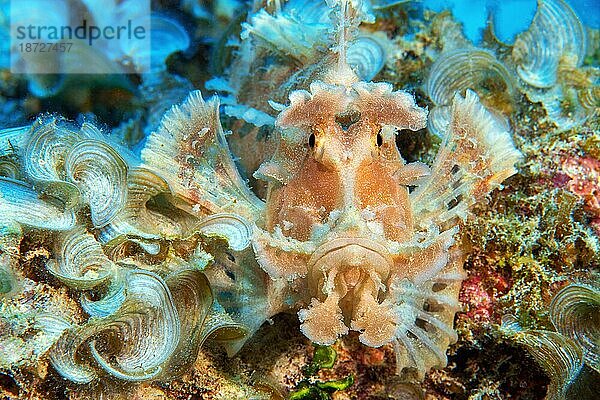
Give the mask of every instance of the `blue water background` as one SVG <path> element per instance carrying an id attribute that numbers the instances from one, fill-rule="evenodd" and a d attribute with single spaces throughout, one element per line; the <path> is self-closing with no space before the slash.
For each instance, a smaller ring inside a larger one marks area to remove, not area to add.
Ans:
<path id="1" fill-rule="evenodd" d="M 491 16 L 496 35 L 500 40 L 508 44 L 512 43 L 516 35 L 526 30 L 534 17 L 537 6 L 537 0 L 422 0 L 423 7 L 435 11 L 450 10 L 456 19 L 462 23 L 467 37 L 475 43 L 479 43 L 488 20 Z M 567 2 L 585 25 L 596 29 L 600 28 L 600 0 L 571 0 Z"/>
<path id="2" fill-rule="evenodd" d="M 483 31 L 487 24 L 488 18 L 492 19 L 496 35 L 499 39 L 508 44 L 512 43 L 516 35 L 528 28 L 534 16 L 537 6 L 537 0 L 417 0 L 412 2 L 415 6 L 438 11 L 449 9 L 457 20 L 463 24 L 465 34 L 473 43 L 477 44 L 481 42 Z M 585 25 L 596 29 L 600 28 L 600 0 L 566 0 L 570 5 Z M 9 49 L 10 42 L 9 37 L 8 17 L 10 0 L 0 0 L 0 68 L 8 68 L 10 64 Z M 101 2 L 107 0 L 95 0 Z"/>

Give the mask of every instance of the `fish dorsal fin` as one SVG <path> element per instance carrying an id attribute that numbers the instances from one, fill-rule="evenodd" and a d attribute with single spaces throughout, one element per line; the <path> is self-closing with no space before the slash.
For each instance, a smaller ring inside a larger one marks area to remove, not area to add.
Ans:
<path id="1" fill-rule="evenodd" d="M 324 76 L 322 80 L 327 83 L 349 87 L 354 83 L 360 80 L 358 76 L 352 69 L 347 61 L 347 52 L 349 44 L 358 34 L 359 26 L 361 22 L 373 22 L 374 18 L 366 3 L 361 0 L 326 0 L 329 7 L 332 8 L 331 18 L 335 27 L 333 41 L 333 45 L 330 49 L 336 56 L 336 62 Z"/>

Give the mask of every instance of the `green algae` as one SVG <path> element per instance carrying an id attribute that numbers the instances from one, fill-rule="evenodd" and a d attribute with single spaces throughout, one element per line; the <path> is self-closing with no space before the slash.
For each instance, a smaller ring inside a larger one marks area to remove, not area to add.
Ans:
<path id="1" fill-rule="evenodd" d="M 517 191 L 497 200 L 496 209 L 504 210 L 501 214 L 490 210 L 478 214 L 467 228 L 467 236 L 475 249 L 485 254 L 500 270 L 510 270 L 511 288 L 504 296 L 500 297 L 500 305 L 514 314 L 523 326 L 548 326 L 548 302 L 549 294 L 556 285 L 573 277 L 585 274 L 587 270 L 596 268 L 600 265 L 599 244 L 598 239 L 586 223 L 581 204 L 574 195 L 560 189 L 555 189 L 532 194 Z"/>
<path id="2" fill-rule="evenodd" d="M 352 374 L 337 380 L 320 381 L 312 379 L 321 369 L 332 369 L 337 358 L 337 353 L 332 347 L 328 346 L 315 345 L 312 362 L 302 370 L 305 378 L 298 383 L 295 389 L 289 396 L 289 400 L 331 400 L 334 392 L 348 389 L 354 382 L 354 378 Z"/>
<path id="3" fill-rule="evenodd" d="M 315 348 L 312 362 L 304 369 L 304 373 L 306 377 L 315 375 L 320 369 L 324 368 L 331 369 L 334 365 L 337 358 L 336 350 L 329 346 L 316 345 Z"/>
<path id="4" fill-rule="evenodd" d="M 308 381 L 303 381 L 299 384 L 297 389 L 289 397 L 290 400 L 331 400 L 334 392 L 346 389 L 354 383 L 354 377 L 350 375 L 345 378 L 324 382 L 309 383 Z"/>

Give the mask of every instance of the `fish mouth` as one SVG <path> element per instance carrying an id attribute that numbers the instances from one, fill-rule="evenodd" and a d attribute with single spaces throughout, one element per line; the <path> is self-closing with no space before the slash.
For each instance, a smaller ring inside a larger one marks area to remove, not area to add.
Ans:
<path id="1" fill-rule="evenodd" d="M 317 248 L 311 256 L 308 262 L 308 268 L 313 271 L 317 270 L 324 271 L 339 265 L 352 265 L 354 261 L 349 259 L 350 256 L 357 255 L 362 255 L 365 264 L 363 268 L 369 266 L 375 269 L 373 270 L 386 277 L 394 263 L 392 258 L 386 247 L 370 239 L 357 237 L 345 237 L 328 241 Z"/>

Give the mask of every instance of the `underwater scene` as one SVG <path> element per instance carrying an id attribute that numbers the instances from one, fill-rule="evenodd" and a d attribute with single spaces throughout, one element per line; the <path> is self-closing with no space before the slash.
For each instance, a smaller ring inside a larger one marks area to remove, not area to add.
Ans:
<path id="1" fill-rule="evenodd" d="M 0 399 L 195 400 L 205 399 L 378 400 L 592 400 L 600 397 L 600 0 L 0 0 Z"/>

